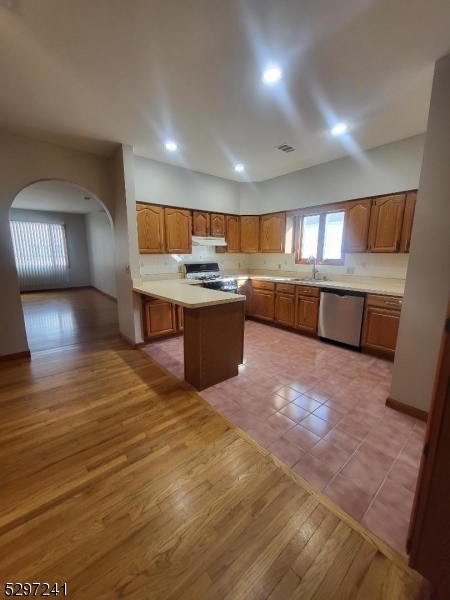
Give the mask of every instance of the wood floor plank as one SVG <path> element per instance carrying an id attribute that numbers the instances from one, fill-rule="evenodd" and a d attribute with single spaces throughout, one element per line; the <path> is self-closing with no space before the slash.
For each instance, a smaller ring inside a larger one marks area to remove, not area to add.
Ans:
<path id="1" fill-rule="evenodd" d="M 24 298 L 25 316 L 35 328 L 32 335 L 32 359 L 0 364 L 0 531 L 0 581 L 67 581 L 70 598 L 170 600 L 211 599 L 241 600 L 303 598 L 422 600 L 421 579 L 398 560 L 377 550 L 378 545 L 333 509 L 246 437 L 230 427 L 227 421 L 147 356 L 130 348 L 118 335 L 116 304 L 91 290 L 31 295 Z M 68 307 L 77 318 L 57 332 L 35 326 L 51 314 L 53 324 Z"/>

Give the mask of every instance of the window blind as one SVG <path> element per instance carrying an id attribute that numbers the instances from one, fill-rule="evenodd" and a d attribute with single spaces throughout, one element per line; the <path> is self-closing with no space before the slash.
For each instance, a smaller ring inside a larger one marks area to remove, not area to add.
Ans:
<path id="1" fill-rule="evenodd" d="M 65 228 L 64 224 L 56 223 L 49 223 L 10 221 L 17 270 L 21 288 L 65 284 L 69 282 L 69 267 Z"/>

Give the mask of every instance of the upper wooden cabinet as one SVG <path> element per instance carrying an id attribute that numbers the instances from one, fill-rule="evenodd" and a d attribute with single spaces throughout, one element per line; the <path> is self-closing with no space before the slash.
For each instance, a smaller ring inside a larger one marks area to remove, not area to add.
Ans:
<path id="1" fill-rule="evenodd" d="M 417 191 L 407 193 L 406 199 L 402 230 L 400 246 L 400 252 L 409 253 L 411 240 L 411 236 L 417 197 Z"/>
<path id="2" fill-rule="evenodd" d="M 286 213 L 275 213 L 262 216 L 260 222 L 260 252 L 275 253 L 280 252 L 284 252 L 285 237 L 286 229 Z"/>
<path id="3" fill-rule="evenodd" d="M 376 198 L 373 202 L 371 213 L 369 232 L 369 252 L 398 252 L 400 249 L 400 245 L 406 194 L 399 194 L 397 195 L 387 196 Z"/>
<path id="4" fill-rule="evenodd" d="M 210 235 L 210 213 L 207 212 L 193 211 L 193 235 L 198 236 L 206 237 Z"/>
<path id="5" fill-rule="evenodd" d="M 243 216 L 240 218 L 241 240 L 241 252 L 246 253 L 257 253 L 259 250 L 259 240 L 260 220 L 259 216 Z"/>
<path id="6" fill-rule="evenodd" d="M 169 253 L 185 254 L 192 252 L 192 240 L 191 213 L 189 210 L 174 208 L 164 208 L 165 216 L 166 250 Z"/>
<path id="7" fill-rule="evenodd" d="M 346 207 L 345 219 L 346 223 L 345 228 L 345 233 L 344 252 L 351 253 L 366 252 L 368 244 L 368 236 L 370 219 L 372 203 L 372 199 L 363 199 L 348 203 Z"/>
<path id="8" fill-rule="evenodd" d="M 138 244 L 140 253 L 164 253 L 165 249 L 164 212 L 163 207 L 137 202 L 136 204 L 137 220 Z"/>
<path id="9" fill-rule="evenodd" d="M 227 244 L 226 251 L 229 253 L 236 253 L 240 252 L 240 220 L 238 216 L 230 215 L 226 215 L 226 238 Z"/>
<path id="10" fill-rule="evenodd" d="M 225 237 L 225 215 L 221 214 L 211 213 L 210 218 L 210 224 L 211 236 L 216 237 Z"/>

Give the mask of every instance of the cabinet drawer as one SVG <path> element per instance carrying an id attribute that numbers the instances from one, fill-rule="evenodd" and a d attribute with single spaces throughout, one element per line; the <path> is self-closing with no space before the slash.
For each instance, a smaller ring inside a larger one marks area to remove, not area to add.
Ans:
<path id="1" fill-rule="evenodd" d="M 289 284 L 281 284 L 277 283 L 276 286 L 276 291 L 277 293 L 290 294 L 295 294 L 295 285 Z"/>
<path id="2" fill-rule="evenodd" d="M 318 287 L 307 286 L 299 285 L 300 286 L 296 286 L 296 295 L 299 296 L 304 296 L 319 297 L 320 293 L 320 288 Z"/>
<path id="3" fill-rule="evenodd" d="M 270 291 L 274 291 L 275 289 L 275 284 L 274 282 L 259 280 L 252 280 L 252 287 L 254 288 L 266 290 Z"/>
<path id="4" fill-rule="evenodd" d="M 388 296 L 369 294 L 367 296 L 367 306 L 380 307 L 378 308 L 394 309 L 401 310 L 403 301 L 402 302 L 402 298 Z"/>

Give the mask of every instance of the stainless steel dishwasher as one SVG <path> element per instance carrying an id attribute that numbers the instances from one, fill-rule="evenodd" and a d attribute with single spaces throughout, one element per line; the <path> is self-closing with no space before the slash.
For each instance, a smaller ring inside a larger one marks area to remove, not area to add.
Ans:
<path id="1" fill-rule="evenodd" d="M 346 290 L 328 289 L 330 290 L 321 290 L 318 331 L 319 337 L 339 342 L 360 348 L 360 344 L 365 294 Z"/>

